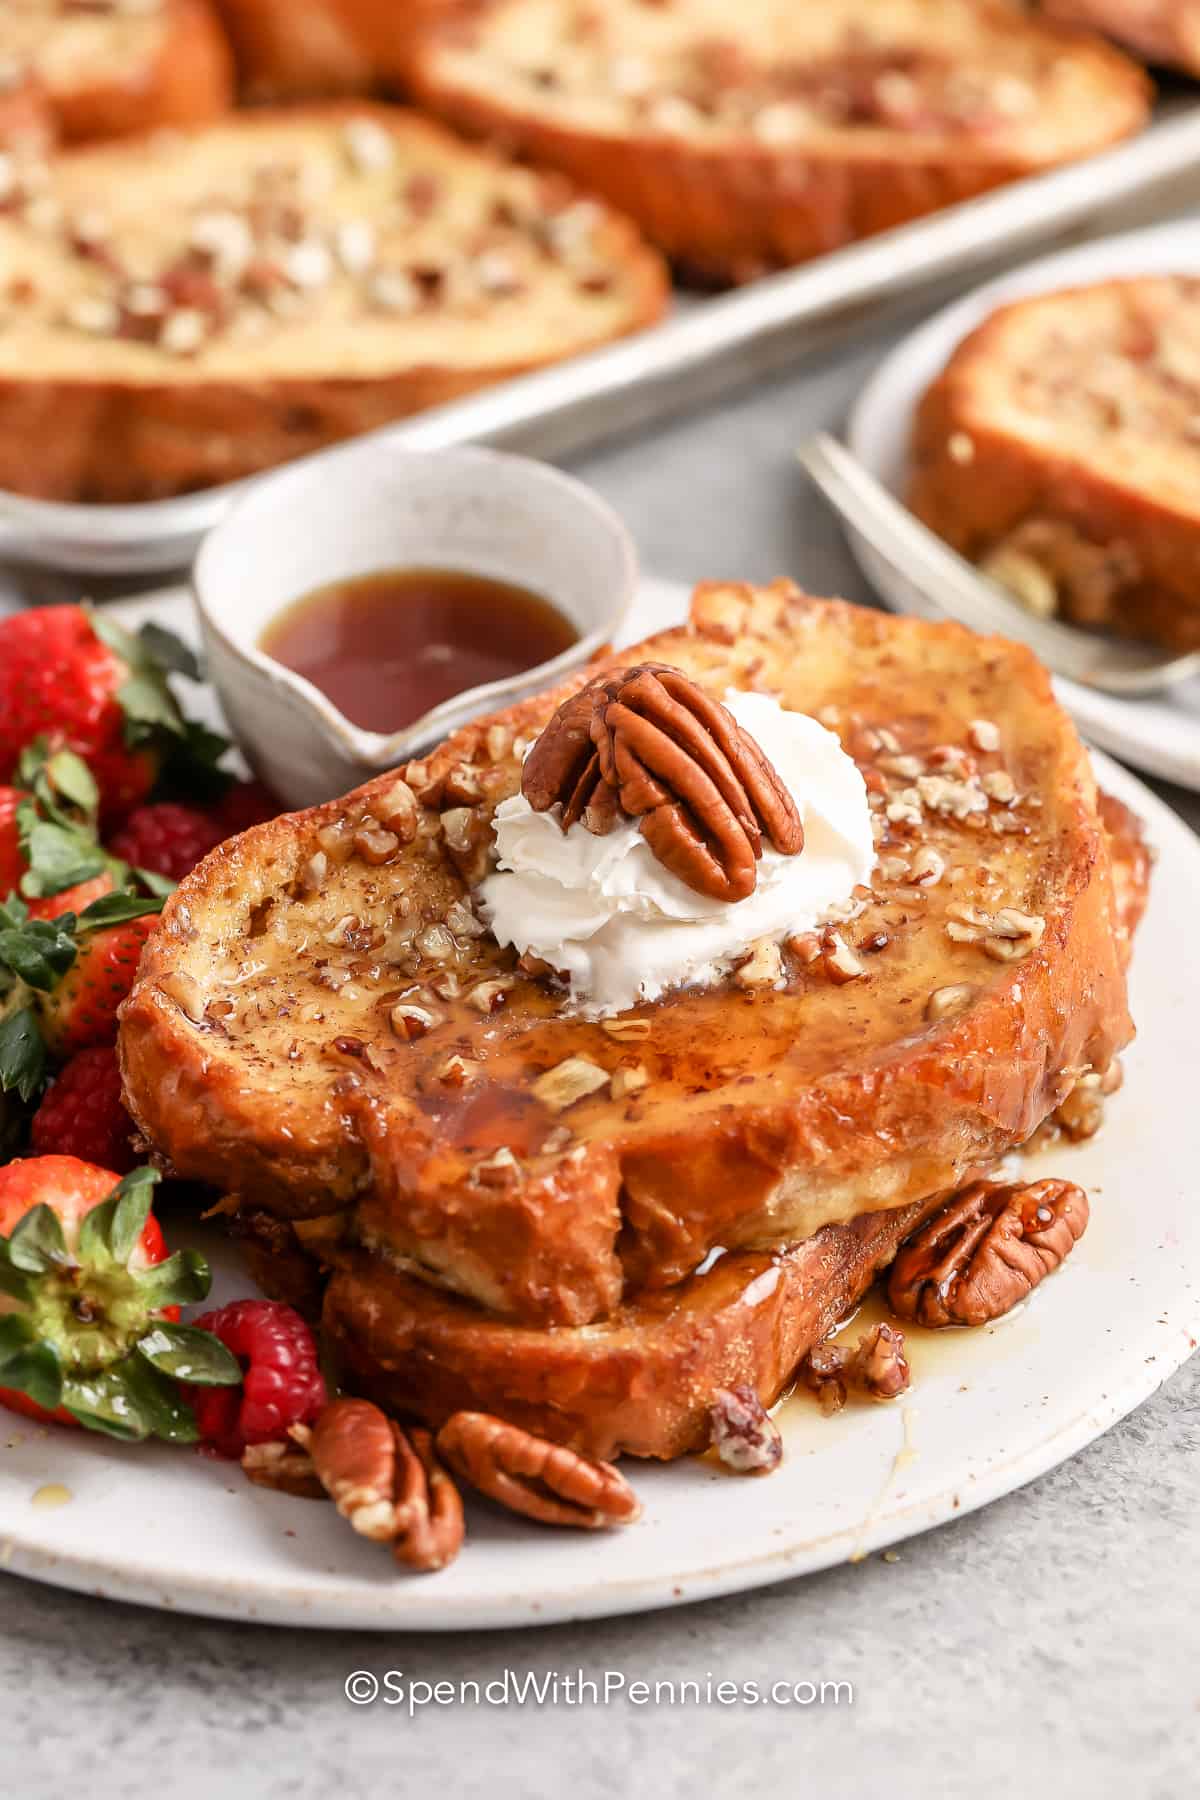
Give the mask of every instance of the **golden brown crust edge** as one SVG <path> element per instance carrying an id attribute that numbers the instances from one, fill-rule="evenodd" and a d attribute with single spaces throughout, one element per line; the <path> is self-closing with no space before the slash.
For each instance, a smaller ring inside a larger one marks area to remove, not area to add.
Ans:
<path id="1" fill-rule="evenodd" d="M 519 112 L 438 78 L 436 56 L 441 30 L 457 28 L 453 18 L 445 27 L 434 10 L 425 28 L 414 32 L 401 63 L 408 87 L 427 107 L 469 132 L 515 145 L 533 160 L 563 171 L 631 216 L 669 257 L 703 281 L 740 282 L 799 263 L 970 199 L 1050 165 L 998 149 L 990 151 L 954 140 L 924 156 L 855 149 L 783 150 L 750 142 L 713 149 L 656 134 L 622 135 L 570 129 L 527 110 Z M 1087 52 L 1108 70 L 1114 101 L 1112 128 L 1087 149 L 1091 154 L 1137 131 L 1148 119 L 1151 89 L 1144 72 L 1118 50 L 1087 39 Z M 1066 54 L 1080 52 L 1079 34 L 1042 23 L 1038 28 L 1060 38 Z M 488 9 L 488 0 L 473 0 L 456 10 L 467 15 Z M 1028 23 L 1014 16 L 1014 29 L 1028 30 Z"/>
<path id="2" fill-rule="evenodd" d="M 218 10 L 232 39 L 242 96 L 252 102 L 306 99 L 339 94 L 370 93 L 378 84 L 379 69 L 368 43 L 366 24 L 374 14 L 377 31 L 388 16 L 404 15 L 405 0 L 392 7 L 387 0 L 216 0 Z"/>
<path id="3" fill-rule="evenodd" d="M 233 63 L 228 43 L 208 0 L 171 0 L 166 37 L 160 56 L 127 71 L 123 79 L 105 80 L 54 91 L 50 98 L 64 142 L 73 143 L 133 135 L 153 129 L 202 123 L 226 112 L 233 104 Z"/>
<path id="4" fill-rule="evenodd" d="M 977 371 L 1002 354 L 1011 319 L 1031 302 L 1019 300 L 998 309 L 964 339 L 920 401 L 912 432 L 908 504 L 922 521 L 969 560 L 976 560 L 1031 518 L 1065 523 L 1091 544 L 1121 544 L 1131 555 L 1140 577 L 1115 595 L 1109 627 L 1184 650 L 1200 647 L 1200 604 L 1195 575 L 1200 548 L 1200 508 L 1177 505 L 1147 487 L 1107 477 L 1067 456 L 1040 452 L 1026 439 L 981 416 L 976 400 Z M 1062 293 L 1065 300 L 1095 292 L 1091 286 Z M 961 460 L 964 439 L 970 444 L 969 460 Z"/>

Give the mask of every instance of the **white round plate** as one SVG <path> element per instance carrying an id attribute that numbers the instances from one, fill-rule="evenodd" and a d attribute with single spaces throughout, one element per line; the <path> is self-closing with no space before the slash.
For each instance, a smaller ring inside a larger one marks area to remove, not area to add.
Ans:
<path id="1" fill-rule="evenodd" d="M 986 284 L 934 316 L 890 352 L 860 395 L 849 421 L 848 439 L 851 449 L 888 489 L 903 499 L 908 482 L 910 432 L 917 404 L 960 342 L 999 305 L 1025 296 L 1121 276 L 1158 273 L 1200 274 L 1200 234 L 1193 220 L 1117 236 L 1035 261 Z M 1166 694 L 1142 699 L 1120 699 L 1059 678 L 1058 695 L 1091 741 L 1157 776 L 1200 790 L 1200 677 Z M 940 611 L 909 582 L 887 567 L 853 531 L 847 534 L 857 561 L 876 590 L 897 610 L 938 617 Z"/>
<path id="2" fill-rule="evenodd" d="M 1098 757 L 1100 780 L 1143 814 L 1159 854 L 1150 911 L 1139 937 L 1133 975 L 1133 1010 L 1142 1030 L 1105 1128 L 1094 1143 L 1038 1159 L 1037 1167 L 1081 1181 L 1093 1195 L 1092 1226 L 1065 1266 L 1010 1320 L 976 1332 L 909 1333 L 913 1387 L 897 1404 L 852 1407 L 827 1420 L 803 1397 L 779 1409 L 788 1454 L 769 1480 L 739 1479 L 704 1461 L 628 1469 L 647 1509 L 638 1525 L 610 1535 L 556 1533 L 470 1506 L 468 1547 L 455 1565 L 435 1577 L 404 1576 L 381 1550 L 353 1537 L 331 1508 L 252 1489 L 236 1467 L 163 1447 L 126 1448 L 0 1414 L 0 1567 L 65 1587 L 192 1613 L 310 1626 L 421 1629 L 512 1626 L 639 1611 L 755 1587 L 866 1554 L 1002 1496 L 1070 1456 L 1148 1396 L 1193 1350 L 1200 1319 L 1200 1215 L 1191 1193 L 1200 1140 L 1194 1089 L 1194 1021 L 1200 1009 L 1200 965 L 1187 955 L 1200 883 L 1200 842 L 1127 772 Z M 168 1237 L 206 1248 L 218 1272 L 217 1300 L 249 1289 L 222 1240 L 181 1217 L 167 1217 Z M 650 630 L 681 617 L 683 591 L 660 583 L 647 592 L 632 629 Z M 187 624 L 178 602 L 154 607 L 163 623 Z"/>

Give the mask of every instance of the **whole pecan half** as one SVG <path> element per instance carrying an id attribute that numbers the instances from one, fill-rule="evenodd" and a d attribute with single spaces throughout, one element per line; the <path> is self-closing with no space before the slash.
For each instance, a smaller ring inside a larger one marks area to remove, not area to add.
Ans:
<path id="1" fill-rule="evenodd" d="M 431 1433 L 417 1426 L 405 1431 L 373 1404 L 362 1400 L 340 1399 L 325 1408 L 311 1428 L 293 1427 L 292 1436 L 310 1455 L 316 1475 L 341 1514 L 361 1536 L 391 1545 L 396 1560 L 414 1570 L 431 1572 L 446 1566 L 458 1553 L 464 1538 L 462 1502 L 456 1487 L 435 1454 Z"/>
<path id="2" fill-rule="evenodd" d="M 1088 1226 L 1089 1210 L 1086 1193 L 1073 1183 L 1053 1178 L 1026 1184 L 1008 1184 L 983 1181 L 970 1184 L 903 1246 L 891 1268 L 887 1294 L 893 1310 L 901 1317 L 928 1327 L 981 1325 L 1006 1314 L 1062 1263 Z"/>
<path id="3" fill-rule="evenodd" d="M 644 664 L 593 682 L 562 704 L 534 745 L 523 767 L 522 790 L 533 810 L 542 812 L 561 802 L 563 831 L 579 821 L 597 836 L 609 832 L 621 814 L 639 820 L 641 833 L 662 865 L 695 891 L 720 900 L 741 900 L 754 891 L 764 836 L 779 854 L 796 855 L 803 848 L 804 830 L 794 801 L 762 749 L 723 706 L 689 678 L 666 664 Z"/>
<path id="4" fill-rule="evenodd" d="M 633 1522 L 642 1510 L 635 1493 L 613 1465 L 593 1461 L 485 1413 L 462 1411 L 453 1414 L 437 1432 L 437 1449 L 454 1470 L 482 1492 L 509 1509 L 548 1524 L 596 1529 Z"/>
<path id="5" fill-rule="evenodd" d="M 903 1333 L 883 1321 L 862 1335 L 854 1347 L 828 1342 L 814 1346 L 800 1366 L 796 1380 L 815 1394 L 823 1413 L 831 1415 L 844 1407 L 850 1391 L 854 1390 L 873 1400 L 893 1400 L 910 1387 L 911 1375 L 904 1349 Z"/>

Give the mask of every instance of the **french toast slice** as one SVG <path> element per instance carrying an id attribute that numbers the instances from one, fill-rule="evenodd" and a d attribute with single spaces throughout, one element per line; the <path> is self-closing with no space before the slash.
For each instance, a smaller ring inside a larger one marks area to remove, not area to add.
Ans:
<path id="1" fill-rule="evenodd" d="M 729 1252 L 678 1284 L 631 1295 L 603 1322 L 541 1330 L 498 1318 L 360 1252 L 337 1257 L 325 1294 L 322 1323 L 346 1385 L 397 1415 L 418 1418 L 436 1428 L 457 1409 L 486 1411 L 586 1455 L 608 1460 L 623 1454 L 667 1460 L 708 1447 L 713 1399 L 721 1389 L 746 1385 L 769 1407 L 791 1383 L 801 1360 L 845 1319 L 906 1236 L 943 1202 L 939 1195 L 923 1203 L 826 1227 L 805 1242 L 782 1250 Z"/>
<path id="2" fill-rule="evenodd" d="M 1104 42 L 1024 14 L 1003 0 L 831 0 L 814 7 L 783 0 L 672 0 L 670 6 L 615 0 L 597 8 L 568 0 L 465 0 L 424 14 L 407 44 L 408 82 L 425 104 L 465 128 L 514 142 L 540 162 L 563 169 L 628 212 L 669 255 L 706 277 L 737 280 L 796 263 L 1037 171 L 1097 151 L 1139 129 L 1147 119 L 1150 87 L 1142 69 Z"/>
<path id="3" fill-rule="evenodd" d="M 598 202 L 580 200 L 568 182 L 508 164 L 409 111 L 359 101 L 241 114 L 206 129 L 69 152 L 55 160 L 44 183 L 0 217 L 0 254 L 7 278 L 0 317 L 0 488 L 47 498 L 116 501 L 147 499 L 239 478 L 505 377 L 589 349 L 652 321 L 668 301 L 666 270 L 629 223 Z"/>
<path id="4" fill-rule="evenodd" d="M 1112 280 L 1023 299 L 999 308 L 961 343 L 921 401 L 913 431 L 910 505 L 924 522 L 1037 611 L 1058 611 L 1075 623 L 1188 650 L 1200 646 L 1200 437 L 1200 280 L 1186 275 L 1156 275 Z"/>
<path id="5" fill-rule="evenodd" d="M 1042 9 L 1048 17 L 1069 25 L 1081 27 L 1106 34 L 1138 56 L 1155 63 L 1200 75 L 1200 4 L 1195 0 L 1041 0 Z"/>
<path id="6" fill-rule="evenodd" d="M 788 1388 L 802 1359 L 846 1318 L 907 1238 L 944 1202 L 937 1196 L 906 1209 L 867 1214 L 779 1252 L 732 1251 L 670 1289 L 645 1289 L 626 1298 L 610 1319 L 579 1328 L 532 1329 L 484 1314 L 473 1304 L 392 1269 L 375 1256 L 332 1246 L 332 1272 L 321 1263 L 320 1232 L 304 1251 L 293 1226 L 262 1213 L 241 1213 L 237 1219 L 252 1273 L 265 1291 L 320 1316 L 347 1380 L 391 1411 L 437 1425 L 458 1408 L 490 1412 L 587 1454 L 608 1458 L 624 1453 L 666 1460 L 708 1446 L 712 1403 L 721 1389 L 746 1384 L 768 1407 Z M 1120 934 L 1126 955 L 1147 900 L 1151 861 L 1140 820 L 1121 802 L 1104 793 L 1099 800 L 1110 842 Z"/>
<path id="7" fill-rule="evenodd" d="M 6 0 L 0 11 L 0 62 L 29 67 L 40 84 L 65 142 L 120 137 L 167 127 L 186 126 L 209 120 L 228 110 L 233 101 L 233 71 L 229 45 L 208 0 L 58 0 Z"/>
<path id="8" fill-rule="evenodd" d="M 1041 667 L 1020 645 L 805 597 L 785 581 L 765 588 L 711 585 L 698 589 L 689 624 L 623 653 L 618 662 L 671 662 L 711 691 L 757 687 L 832 724 L 866 775 L 880 855 L 871 883 L 828 934 L 749 962 L 716 988 L 682 991 L 599 1023 L 568 1014 L 552 983 L 520 970 L 475 916 L 470 891 L 486 870 L 494 805 L 517 789 L 523 749 L 585 675 L 454 734 L 432 757 L 320 807 L 261 826 L 213 852 L 167 903 L 123 1012 L 121 1051 L 128 1105 L 144 1134 L 177 1170 L 379 1257 L 526 1325 L 580 1325 L 611 1314 L 627 1294 L 683 1280 L 712 1249 L 789 1245 L 868 1211 L 910 1208 L 1027 1138 L 1089 1068 L 1104 1068 L 1131 1034 L 1108 850 L 1088 760 Z"/>

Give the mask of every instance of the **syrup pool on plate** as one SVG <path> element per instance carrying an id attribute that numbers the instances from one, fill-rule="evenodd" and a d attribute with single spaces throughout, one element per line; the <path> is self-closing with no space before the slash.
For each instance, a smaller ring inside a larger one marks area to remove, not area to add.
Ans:
<path id="1" fill-rule="evenodd" d="M 403 568 L 377 572 L 325 585 L 294 601 L 269 623 L 258 642 L 264 652 L 313 683 L 358 727 L 388 733 L 403 729 L 443 702 L 468 689 L 508 678 L 556 657 L 578 640 L 578 631 L 550 600 L 533 591 L 477 575 L 441 568 Z"/>

